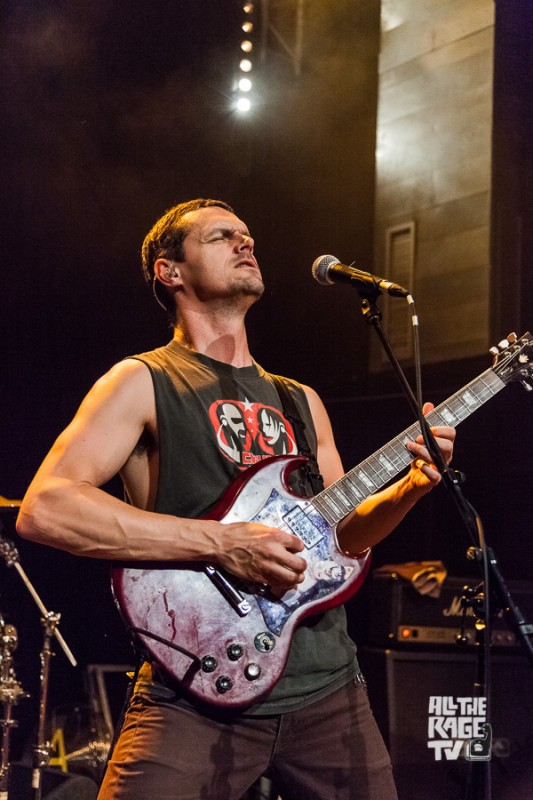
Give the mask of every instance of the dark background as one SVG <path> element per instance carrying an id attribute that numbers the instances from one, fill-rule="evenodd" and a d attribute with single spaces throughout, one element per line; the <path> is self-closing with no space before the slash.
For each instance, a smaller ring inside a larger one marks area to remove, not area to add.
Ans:
<path id="1" fill-rule="evenodd" d="M 310 266 L 318 255 L 329 252 L 371 270 L 372 260 L 379 3 L 350 0 L 310 2 L 306 16 L 302 73 L 296 76 L 288 55 L 270 39 L 264 63 L 255 65 L 259 102 L 246 118 L 231 110 L 232 82 L 239 56 L 241 3 L 230 0 L 117 0 L 88 4 L 79 0 L 5 0 L 2 26 L 2 212 L 1 324 L 3 361 L 0 417 L 2 449 L 0 495 L 20 499 L 39 464 L 93 382 L 121 357 L 160 345 L 171 337 L 163 313 L 151 298 L 141 276 L 139 252 L 143 236 L 160 214 L 177 202 L 199 196 L 226 199 L 251 228 L 267 285 L 266 295 L 249 316 L 252 351 L 264 368 L 296 377 L 320 390 L 330 411 L 345 464 L 353 466 L 413 421 L 392 373 L 368 375 L 368 346 L 372 333 L 360 315 L 358 297 L 340 286 L 326 289 L 311 281 Z M 455 464 L 468 475 L 467 496 L 480 513 L 507 577 L 528 579 L 531 563 L 531 398 L 512 387 L 498 395 L 461 428 Z M 4 533 L 16 541 L 24 567 L 48 607 L 62 614 L 61 630 L 81 664 L 74 671 L 59 650 L 52 667 L 51 706 L 82 700 L 83 667 L 90 663 L 128 663 L 133 657 L 110 596 L 107 564 L 84 560 L 20 541 L 14 533 L 14 514 L 3 512 Z M 392 538 L 375 550 L 375 564 L 441 558 L 453 575 L 467 574 L 472 569 L 463 556 L 469 541 L 444 489 L 438 489 L 415 510 Z M 21 729 L 13 738 L 18 752 L 35 718 L 41 636 L 38 612 L 15 571 L 0 564 L 0 613 L 18 628 L 17 676 L 35 699 L 19 703 Z M 489 366 L 489 357 L 424 367 L 426 397 L 439 402 Z M 277 20 L 290 40 L 290 15 Z M 352 604 L 353 628 L 363 607 Z M 108 489 L 120 493 L 118 481 Z"/>

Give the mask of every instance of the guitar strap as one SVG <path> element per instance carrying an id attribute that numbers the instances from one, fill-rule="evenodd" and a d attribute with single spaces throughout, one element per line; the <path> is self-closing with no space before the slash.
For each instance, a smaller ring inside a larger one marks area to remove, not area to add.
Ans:
<path id="1" fill-rule="evenodd" d="M 302 469 L 305 478 L 311 487 L 314 496 L 324 489 L 324 482 L 317 462 L 316 455 L 309 446 L 305 431 L 306 426 L 299 413 L 292 395 L 284 379 L 276 375 L 270 374 L 270 377 L 274 383 L 279 395 L 284 414 L 291 423 L 293 428 L 299 453 L 307 457 L 308 460 Z"/>

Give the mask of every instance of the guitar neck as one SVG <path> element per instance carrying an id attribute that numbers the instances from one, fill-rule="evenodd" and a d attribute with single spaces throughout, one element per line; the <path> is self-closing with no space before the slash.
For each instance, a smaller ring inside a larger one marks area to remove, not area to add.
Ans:
<path id="1" fill-rule="evenodd" d="M 312 503 L 327 521 L 329 525 L 335 525 L 366 498 L 386 485 L 411 463 L 412 457 L 405 447 L 406 443 L 415 439 L 421 434 L 420 424 L 416 422 L 384 446 L 313 498 Z M 431 426 L 448 425 L 455 427 L 499 392 L 506 384 L 492 369 L 488 369 L 428 414 L 426 418 Z"/>

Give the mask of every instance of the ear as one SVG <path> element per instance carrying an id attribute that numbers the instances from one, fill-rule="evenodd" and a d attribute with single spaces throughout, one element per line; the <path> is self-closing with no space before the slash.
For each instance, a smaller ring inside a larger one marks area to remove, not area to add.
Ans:
<path id="1" fill-rule="evenodd" d="M 158 258 L 154 264 L 154 276 L 160 283 L 169 288 L 174 288 L 181 284 L 181 278 L 178 265 L 173 261 L 163 258 Z"/>

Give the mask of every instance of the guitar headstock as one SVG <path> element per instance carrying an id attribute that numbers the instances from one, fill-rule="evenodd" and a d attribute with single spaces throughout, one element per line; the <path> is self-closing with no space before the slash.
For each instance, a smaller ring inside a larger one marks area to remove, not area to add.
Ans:
<path id="1" fill-rule="evenodd" d="M 491 348 L 490 352 L 494 357 L 493 370 L 500 378 L 506 384 L 512 381 L 520 381 L 528 391 L 533 390 L 532 380 L 533 376 L 533 365 L 531 359 L 531 355 L 533 351 L 533 336 L 527 331 L 522 337 L 518 338 L 515 333 L 510 333 L 507 338 L 501 341 L 498 345 Z"/>

